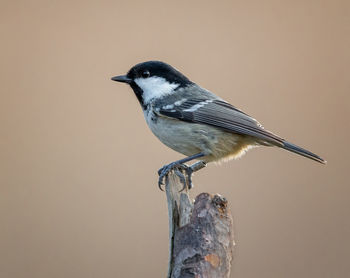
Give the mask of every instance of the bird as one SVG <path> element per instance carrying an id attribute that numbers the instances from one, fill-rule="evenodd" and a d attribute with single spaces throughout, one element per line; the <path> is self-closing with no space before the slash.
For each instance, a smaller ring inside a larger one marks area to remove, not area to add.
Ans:
<path id="1" fill-rule="evenodd" d="M 244 112 L 208 90 L 201 87 L 192 81 L 179 71 L 167 63 L 159 61 L 147 61 L 135 65 L 124 75 L 112 77 L 113 81 L 125 83 L 131 87 L 141 106 L 146 122 L 153 133 L 160 141 L 170 148 L 186 156 L 185 158 L 172 162 L 159 169 L 158 185 L 161 190 L 166 178 L 170 172 L 174 171 L 180 177 L 184 187 L 189 189 L 193 188 L 192 177 L 193 172 L 203 168 L 210 162 L 221 162 L 239 158 L 252 148 L 262 146 L 269 146 L 278 147 L 308 158 L 325 165 L 325 160 L 319 156 L 286 140 L 267 130 L 255 119 Z M 198 159 L 198 161 L 188 167 L 185 163 Z M 187 178 L 181 173 L 186 172 Z"/>

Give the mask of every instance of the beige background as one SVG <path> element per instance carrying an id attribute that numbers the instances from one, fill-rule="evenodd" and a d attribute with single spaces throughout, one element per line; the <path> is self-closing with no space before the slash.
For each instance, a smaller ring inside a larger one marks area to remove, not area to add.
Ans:
<path id="1" fill-rule="evenodd" d="M 172 64 L 200 85 L 214 92 L 258 119 L 269 129 L 297 144 L 306 147 L 327 159 L 329 163 L 325 166 L 281 150 L 265 148 L 253 150 L 240 160 L 218 166 L 212 165 L 196 175 L 194 195 L 204 191 L 222 194 L 227 197 L 234 215 L 237 246 L 232 277 L 284 277 L 341 277 L 350 277 L 349 210 L 349 93 L 350 39 L 349 1 L 171 1 L 129 3 L 124 1 L 1 1 L 0 16 L 1 159 L 0 172 L 0 278 L 111 277 L 165 277 L 168 247 L 167 215 L 165 197 L 156 187 L 157 169 L 164 164 L 182 157 L 161 144 L 146 127 L 139 105 L 130 88 L 109 80 L 111 76 L 125 73 L 134 63 L 157 58 Z"/>

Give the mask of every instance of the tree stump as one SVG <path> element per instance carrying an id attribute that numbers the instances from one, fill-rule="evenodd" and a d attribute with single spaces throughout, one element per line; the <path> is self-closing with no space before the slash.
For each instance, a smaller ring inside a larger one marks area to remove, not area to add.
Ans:
<path id="1" fill-rule="evenodd" d="M 169 255 L 168 278 L 228 278 L 230 273 L 231 264 L 233 257 L 233 249 L 234 245 L 233 234 L 233 223 L 231 214 L 227 206 L 227 200 L 223 197 L 219 195 L 211 195 L 207 193 L 202 193 L 197 196 L 194 201 L 189 197 L 189 193 L 187 189 L 181 192 L 179 192 L 183 186 L 176 174 L 170 173 L 167 178 L 165 187 L 168 205 L 169 221 Z"/>

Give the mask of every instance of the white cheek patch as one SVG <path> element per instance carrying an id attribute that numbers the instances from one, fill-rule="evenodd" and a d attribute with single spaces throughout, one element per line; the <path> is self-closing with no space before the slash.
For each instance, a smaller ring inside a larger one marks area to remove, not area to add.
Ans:
<path id="1" fill-rule="evenodd" d="M 152 99 L 157 98 L 161 98 L 172 93 L 179 85 L 180 84 L 170 83 L 165 79 L 160 77 L 158 77 L 152 76 L 154 77 L 142 78 L 137 78 L 134 80 L 137 85 L 142 89 L 143 93 L 142 97 L 145 104 L 148 104 Z"/>

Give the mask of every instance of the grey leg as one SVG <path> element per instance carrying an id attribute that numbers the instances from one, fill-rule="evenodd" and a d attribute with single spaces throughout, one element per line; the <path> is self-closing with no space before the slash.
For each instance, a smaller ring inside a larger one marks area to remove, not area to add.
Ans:
<path id="1" fill-rule="evenodd" d="M 164 178 L 168 175 L 171 170 L 177 169 L 186 171 L 187 176 L 189 172 L 190 171 L 191 172 L 190 176 L 195 171 L 187 170 L 191 167 L 189 167 L 183 164 L 185 163 L 195 159 L 205 156 L 205 154 L 203 153 L 199 153 L 180 160 L 176 161 L 164 166 L 160 169 L 158 170 L 159 178 L 158 182 L 158 186 L 163 192 L 162 186 Z M 179 176 L 182 181 L 183 175 L 182 176 L 182 177 L 179 174 Z M 186 185 L 184 182 L 184 187 L 185 189 Z M 197 164 L 196 162 L 194 165 Z M 201 167 L 202 168 L 205 166 Z"/>
<path id="2" fill-rule="evenodd" d="M 197 171 L 198 171 L 203 168 L 207 166 L 206 162 L 202 161 L 198 161 L 190 166 L 186 169 L 185 169 L 187 176 L 187 183 L 188 189 L 192 189 L 193 187 L 192 178 L 192 174 Z"/>

